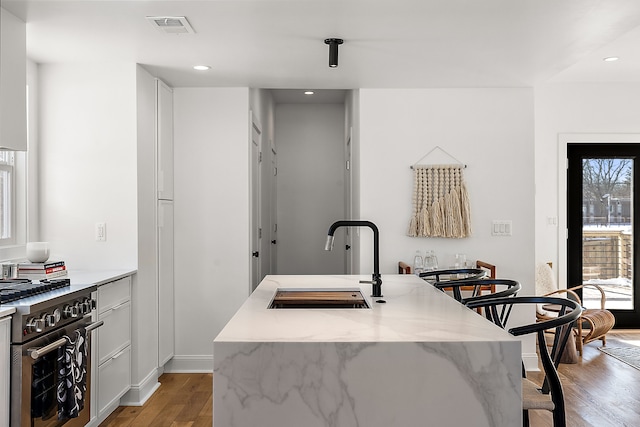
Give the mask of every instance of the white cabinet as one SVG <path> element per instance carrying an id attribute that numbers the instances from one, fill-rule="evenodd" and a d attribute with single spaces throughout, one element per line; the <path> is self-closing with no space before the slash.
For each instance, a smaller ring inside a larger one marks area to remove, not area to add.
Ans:
<path id="1" fill-rule="evenodd" d="M 5 317 L 0 319 L 0 402 L 0 426 L 9 426 L 9 401 L 10 357 L 10 333 L 11 317 Z"/>
<path id="2" fill-rule="evenodd" d="M 118 406 L 119 400 L 131 387 L 131 277 L 126 277 L 103 285 L 98 288 L 97 304 L 98 320 L 105 322 L 97 331 L 97 356 L 98 361 L 97 378 L 98 382 L 97 391 L 97 415 L 101 420 L 105 412 L 110 412 Z"/>
<path id="3" fill-rule="evenodd" d="M 157 189 L 158 199 L 173 200 L 174 194 L 173 140 L 173 96 L 172 89 L 165 84 L 160 80 L 156 78 L 156 132 L 157 166 Z"/>
<path id="4" fill-rule="evenodd" d="M 174 195 L 173 140 L 173 96 L 172 89 L 156 78 L 156 104 L 155 108 L 156 116 L 155 131 L 156 139 L 155 143 L 156 155 L 156 187 L 158 197 L 156 211 L 157 218 L 156 251 L 158 287 L 158 367 L 162 368 L 174 355 L 175 331 L 174 324 L 175 320 L 174 307 L 174 242 L 173 199 Z"/>
<path id="5" fill-rule="evenodd" d="M 158 200 L 158 316 L 159 320 L 158 327 L 159 336 L 158 351 L 158 366 L 161 367 L 174 356 L 175 329 L 174 324 L 175 320 L 174 297 L 174 237 L 173 228 L 174 218 L 173 201 Z"/>
<path id="6" fill-rule="evenodd" d="M 22 21 L 4 9 L 0 7 L 0 148 L 4 149 L 25 151 L 27 147 L 26 100 L 26 24 Z"/>

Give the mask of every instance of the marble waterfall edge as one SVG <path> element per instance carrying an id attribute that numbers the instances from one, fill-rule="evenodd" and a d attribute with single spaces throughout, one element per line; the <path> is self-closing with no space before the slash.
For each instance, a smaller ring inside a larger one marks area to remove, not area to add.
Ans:
<path id="1" fill-rule="evenodd" d="M 520 412 L 520 376 L 494 374 L 503 364 L 505 352 L 515 353 L 515 361 L 519 356 L 520 346 L 486 342 L 466 343 L 220 343 L 216 348 L 214 371 L 216 400 L 225 404 L 214 409 L 214 426 L 306 426 L 401 426 L 422 425 L 445 426 L 518 426 L 521 418 L 501 409 L 516 406 Z"/>

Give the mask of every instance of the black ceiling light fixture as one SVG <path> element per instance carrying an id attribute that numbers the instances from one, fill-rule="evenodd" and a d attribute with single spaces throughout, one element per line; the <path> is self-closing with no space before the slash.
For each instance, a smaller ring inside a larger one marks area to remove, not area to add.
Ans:
<path id="1" fill-rule="evenodd" d="M 329 67 L 334 68 L 338 67 L 338 45 L 343 44 L 344 40 L 337 38 L 328 38 L 324 40 L 325 44 L 329 45 Z"/>

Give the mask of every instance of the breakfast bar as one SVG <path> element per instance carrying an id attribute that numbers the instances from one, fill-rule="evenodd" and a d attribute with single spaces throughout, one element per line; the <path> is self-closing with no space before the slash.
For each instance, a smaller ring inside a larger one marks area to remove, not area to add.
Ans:
<path id="1" fill-rule="evenodd" d="M 382 297 L 371 298 L 371 285 L 359 283 L 371 276 L 348 276 L 267 276 L 214 340 L 214 427 L 283 426 L 360 426 L 377 427 L 422 425 L 445 426 L 521 426 L 521 342 L 414 275 L 383 275 Z M 345 291 L 364 296 L 367 304 L 344 308 L 329 308 L 325 305 L 309 306 L 274 304 L 274 299 L 284 291 Z"/>

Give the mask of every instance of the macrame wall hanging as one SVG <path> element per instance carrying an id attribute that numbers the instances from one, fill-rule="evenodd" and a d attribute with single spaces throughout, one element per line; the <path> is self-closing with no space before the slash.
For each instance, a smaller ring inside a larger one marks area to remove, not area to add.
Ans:
<path id="1" fill-rule="evenodd" d="M 463 238 L 471 235 L 470 210 L 468 194 L 463 177 L 463 170 L 466 166 L 458 162 L 457 164 L 441 165 L 413 165 L 414 175 L 413 212 L 408 231 L 408 235 L 414 237 L 432 237 Z M 420 160 L 422 160 L 435 150 L 439 149 L 449 156 L 456 159 L 437 146 Z"/>

